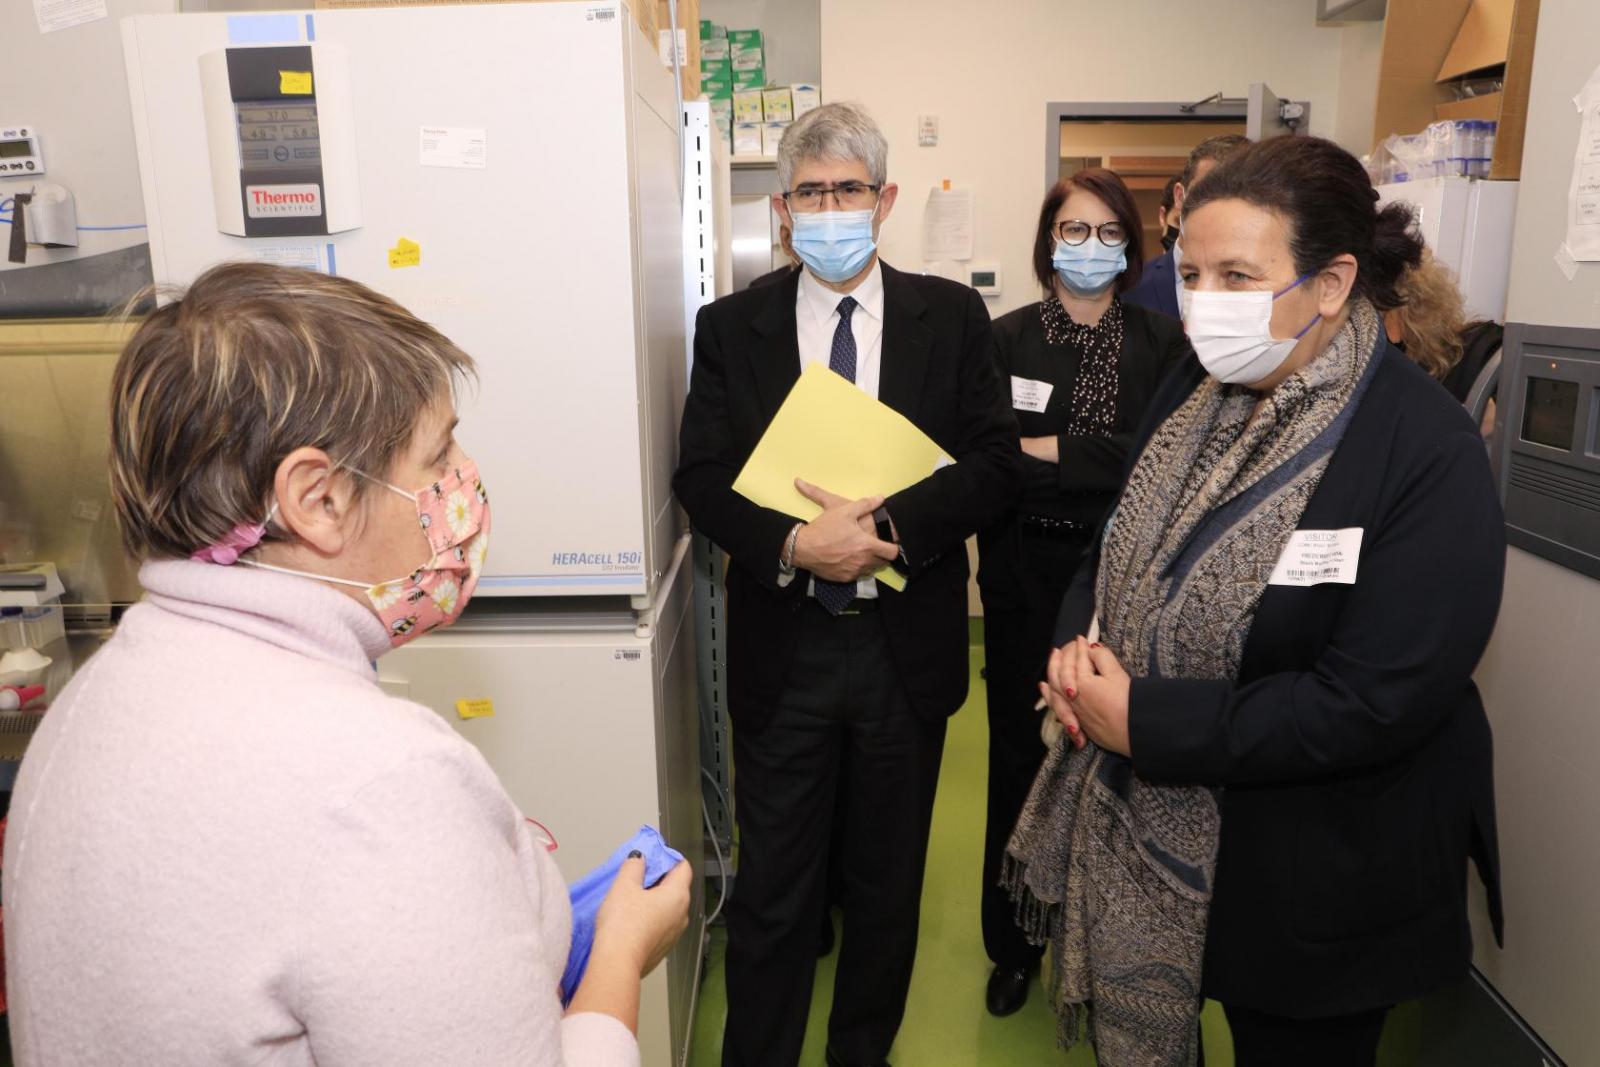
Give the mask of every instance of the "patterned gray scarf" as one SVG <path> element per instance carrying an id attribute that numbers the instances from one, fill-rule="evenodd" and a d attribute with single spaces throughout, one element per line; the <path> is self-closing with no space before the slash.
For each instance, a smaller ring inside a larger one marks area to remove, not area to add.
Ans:
<path id="1" fill-rule="evenodd" d="M 1347 322 L 1321 356 L 1285 381 L 1255 411 L 1260 395 L 1208 379 L 1157 429 L 1138 460 L 1104 536 L 1095 592 L 1102 639 L 1133 676 L 1235 680 L 1258 600 L 1370 379 L 1380 322 L 1370 303 L 1357 300 Z M 1053 966 L 1050 994 L 1063 1047 L 1089 1036 L 1101 1067 L 1188 1067 L 1196 1062 L 1203 954 L 1220 829 L 1218 796 L 1209 788 L 1161 786 L 1143 782 L 1129 760 L 1090 744 L 1076 751 L 1064 737 L 1047 756 L 1008 844 L 1004 881 L 1018 905 L 1018 920 L 1035 943 L 1050 942 Z"/>

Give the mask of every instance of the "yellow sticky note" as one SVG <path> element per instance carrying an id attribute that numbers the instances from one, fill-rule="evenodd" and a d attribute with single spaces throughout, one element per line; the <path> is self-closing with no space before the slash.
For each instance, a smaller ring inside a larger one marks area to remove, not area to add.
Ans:
<path id="1" fill-rule="evenodd" d="M 486 699 L 461 699 L 456 702 L 456 709 L 459 717 L 464 720 L 485 717 L 493 717 L 495 713 L 493 700 Z"/>
<path id="2" fill-rule="evenodd" d="M 287 95 L 313 95 L 312 71 L 298 71 L 280 70 L 280 93 Z"/>
<path id="3" fill-rule="evenodd" d="M 394 248 L 388 250 L 388 264 L 391 269 L 420 266 L 420 245 L 401 236 Z"/>
<path id="4" fill-rule="evenodd" d="M 954 460 L 913 423 L 819 363 L 805 369 L 733 485 L 735 491 L 756 503 L 808 521 L 820 514 L 822 508 L 799 493 L 793 484 L 796 477 L 851 500 L 874 495 L 887 496 L 915 484 Z M 886 564 L 873 577 L 893 589 L 904 590 L 905 578 Z"/>

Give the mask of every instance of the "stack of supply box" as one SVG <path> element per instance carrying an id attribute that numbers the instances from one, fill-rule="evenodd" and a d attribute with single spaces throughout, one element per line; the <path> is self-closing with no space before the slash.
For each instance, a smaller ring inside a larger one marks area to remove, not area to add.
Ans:
<path id="1" fill-rule="evenodd" d="M 733 156 L 776 156 L 778 144 L 789 124 L 820 104 L 820 90 L 814 85 L 773 86 L 769 83 L 765 41 L 761 29 L 728 29 L 709 20 L 700 20 L 700 69 L 702 90 L 712 105 L 713 117 L 728 140 Z"/>
<path id="2" fill-rule="evenodd" d="M 729 30 L 728 34 L 730 62 L 733 80 L 734 148 L 735 155 L 762 155 L 769 139 L 765 132 L 765 119 L 763 103 L 763 91 L 767 83 L 764 43 L 761 30 Z M 772 137 L 770 154 L 776 155 L 777 139 Z"/>
<path id="3" fill-rule="evenodd" d="M 726 27 L 703 18 L 699 23 L 700 67 L 702 93 L 710 103 L 713 121 L 731 152 L 734 115 L 733 98 L 733 73 Z"/>

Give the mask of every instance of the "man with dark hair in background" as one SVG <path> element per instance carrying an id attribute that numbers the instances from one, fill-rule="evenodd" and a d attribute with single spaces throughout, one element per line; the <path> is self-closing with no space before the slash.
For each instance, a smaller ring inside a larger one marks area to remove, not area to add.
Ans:
<path id="1" fill-rule="evenodd" d="M 1124 301 L 1177 318 L 1181 318 L 1177 293 L 1181 283 L 1177 270 L 1177 258 L 1182 251 L 1174 234 L 1173 242 L 1164 254 L 1146 264 L 1138 284 L 1121 297 Z M 1181 175 L 1173 188 L 1173 206 L 1164 212 L 1164 226 L 1176 226 L 1181 215 L 1186 191 L 1200 181 L 1220 163 L 1252 142 L 1241 134 L 1224 134 L 1205 139 L 1192 150 Z"/>

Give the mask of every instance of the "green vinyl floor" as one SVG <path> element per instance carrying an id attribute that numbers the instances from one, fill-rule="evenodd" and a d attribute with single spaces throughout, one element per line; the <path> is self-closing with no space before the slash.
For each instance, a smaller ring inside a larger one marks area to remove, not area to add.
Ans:
<path id="1" fill-rule="evenodd" d="M 990 1017 L 982 1003 L 990 965 L 984 953 L 979 922 L 980 870 L 984 833 L 987 724 L 983 686 L 978 673 L 982 663 L 981 638 L 975 632 L 972 656 L 972 688 L 966 705 L 950 722 L 936 803 L 921 912 L 919 950 L 904 1023 L 890 1057 L 895 1067 L 1006 1067 L 1035 1064 L 1092 1067 L 1095 1057 L 1086 1047 L 1063 1053 L 1054 1043 L 1055 1026 L 1037 978 L 1024 1009 L 1006 1019 Z M 719 1067 L 726 1002 L 723 963 L 724 933 L 715 929 L 696 1016 L 688 1067 Z M 836 952 L 818 963 L 802 1065 L 823 1065 L 827 1014 L 831 1000 Z M 1403 1005 L 1392 1014 L 1379 1054 L 1379 1067 L 1406 1067 L 1417 1062 L 1420 1020 L 1415 1006 Z M 1221 1007 L 1208 1003 L 1202 1025 L 1207 1067 L 1233 1067 L 1232 1049 Z"/>

